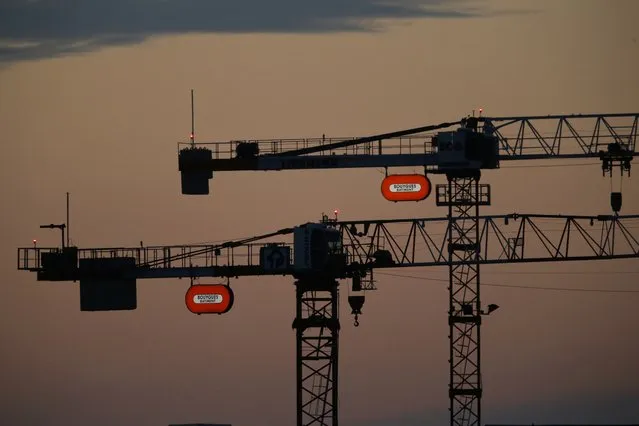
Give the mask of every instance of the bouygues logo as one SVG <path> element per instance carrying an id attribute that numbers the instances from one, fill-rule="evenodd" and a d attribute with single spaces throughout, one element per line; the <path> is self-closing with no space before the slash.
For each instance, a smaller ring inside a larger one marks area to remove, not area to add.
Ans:
<path id="1" fill-rule="evenodd" d="M 215 304 L 222 303 L 224 299 L 222 295 L 220 294 L 197 294 L 193 296 L 193 302 L 197 304 Z"/>
<path id="2" fill-rule="evenodd" d="M 221 284 L 215 284 L 211 285 L 191 285 L 186 293 L 185 300 L 187 307 L 190 312 L 197 314 L 220 314 L 227 313 L 232 307 L 234 300 L 234 294 L 229 286 Z"/>
<path id="3" fill-rule="evenodd" d="M 382 181 L 381 190 L 385 199 L 396 202 L 401 201 L 420 201 L 425 199 L 430 195 L 432 188 L 431 182 L 425 175 L 413 174 L 403 174 L 401 175 L 392 175 L 388 176 Z"/>

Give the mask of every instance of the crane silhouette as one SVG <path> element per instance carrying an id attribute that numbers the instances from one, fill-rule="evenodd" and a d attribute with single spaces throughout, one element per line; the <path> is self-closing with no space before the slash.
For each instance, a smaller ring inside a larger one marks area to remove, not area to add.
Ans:
<path id="1" fill-rule="evenodd" d="M 498 304 L 482 305 L 479 266 L 483 264 L 602 260 L 639 257 L 639 241 L 628 224 L 639 215 L 621 215 L 622 193 L 610 193 L 611 213 L 593 216 L 533 214 L 480 215 L 480 207 L 491 205 L 491 186 L 480 182 L 482 172 L 494 173 L 504 161 L 595 158 L 601 162 L 603 174 L 612 178 L 614 169 L 628 174 L 635 154 L 639 113 L 559 115 L 514 117 L 484 117 L 479 113 L 460 120 L 360 138 L 337 138 L 250 140 L 195 144 L 193 124 L 189 142 L 179 144 L 178 162 L 183 195 L 208 195 L 210 180 L 219 172 L 362 168 L 423 167 L 424 175 L 392 175 L 386 195 L 399 191 L 404 193 L 402 200 L 423 200 L 431 194 L 429 175 L 445 174 L 446 183 L 435 185 L 435 205 L 446 208 L 446 217 L 341 221 L 322 215 L 322 219 L 258 236 L 219 244 L 120 248 L 89 248 L 67 247 L 57 248 L 18 248 L 18 269 L 36 272 L 39 281 L 79 281 L 81 311 L 136 309 L 136 279 L 170 278 L 237 277 L 267 275 L 293 276 L 296 288 L 296 314 L 293 324 L 296 334 L 297 425 L 338 425 L 338 345 L 339 339 L 338 280 L 350 279 L 353 290 L 348 299 L 357 326 L 367 291 L 375 289 L 374 270 L 389 268 L 447 266 L 449 271 L 449 388 L 451 425 L 480 425 L 483 386 L 480 365 L 482 317 L 496 311 Z M 200 288 L 197 294 L 216 293 L 216 288 Z M 558 234 L 543 229 L 543 223 L 552 223 Z M 233 297 L 229 286 L 225 286 L 224 297 Z M 211 300 L 223 300 L 221 293 Z M 411 195 L 419 187 L 420 195 Z"/>

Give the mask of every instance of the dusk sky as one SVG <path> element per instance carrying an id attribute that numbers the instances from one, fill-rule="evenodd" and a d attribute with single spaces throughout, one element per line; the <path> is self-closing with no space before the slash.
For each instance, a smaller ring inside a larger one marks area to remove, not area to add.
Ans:
<path id="1" fill-rule="evenodd" d="M 388 203 L 378 191 L 383 175 L 376 169 L 221 173 L 214 176 L 209 197 L 181 195 L 176 142 L 187 140 L 190 129 L 190 89 L 195 89 L 197 139 L 202 141 L 330 136 L 361 136 L 459 119 L 480 107 L 490 116 L 639 112 L 639 1 L 509 1 L 329 0 L 324 2 L 176 0 L 3 0 L 0 4 L 0 120 L 4 149 L 0 162 L 2 225 L 0 252 L 0 423 L 15 426 L 152 426 L 191 422 L 231 423 L 236 426 L 295 424 L 295 303 L 292 277 L 251 277 L 232 281 L 236 299 L 232 312 L 222 316 L 195 316 L 183 304 L 188 280 L 138 280 L 138 310 L 127 312 L 80 312 L 78 284 L 37 282 L 35 274 L 16 271 L 16 247 L 58 245 L 59 234 L 38 228 L 39 224 L 64 222 L 66 192 L 71 192 L 71 239 L 79 247 L 131 246 L 209 242 L 256 235 L 318 219 L 338 207 L 342 220 L 446 216 L 433 197 L 419 203 Z M 633 293 L 555 291 L 484 286 L 482 300 L 502 307 L 482 323 L 483 423 L 639 422 L 639 260 L 493 266 L 482 268 L 484 283 L 571 288 L 637 290 Z M 448 298 L 445 268 L 389 270 L 412 278 L 378 274 L 378 291 L 369 293 L 359 328 L 354 328 L 346 300 L 348 281 L 341 285 L 340 382 L 340 421 L 345 426 L 439 425 L 448 423 Z M 512 167 L 484 173 L 483 182 L 492 184 L 493 204 L 482 213 L 609 214 L 610 179 L 602 177 L 600 164 L 575 167 Z M 623 179 L 623 214 L 639 214 L 637 176 Z M 443 176 L 432 176 L 433 184 L 445 182 Z"/>

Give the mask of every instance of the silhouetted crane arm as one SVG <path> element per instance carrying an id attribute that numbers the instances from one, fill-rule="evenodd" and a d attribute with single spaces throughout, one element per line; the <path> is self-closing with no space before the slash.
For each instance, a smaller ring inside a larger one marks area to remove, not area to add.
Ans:
<path id="1" fill-rule="evenodd" d="M 485 132 L 496 135 L 500 142 L 500 160 L 512 160 L 541 158 L 594 157 L 598 156 L 600 151 L 607 150 L 608 144 L 615 143 L 625 147 L 629 153 L 635 154 L 639 117 L 639 113 L 614 113 L 610 114 L 583 114 L 516 117 L 485 117 L 479 118 Z"/>
<path id="2" fill-rule="evenodd" d="M 612 215 L 588 216 L 571 216 L 515 213 L 506 215 L 481 216 L 479 222 L 479 238 L 477 246 L 467 248 L 479 251 L 479 264 L 570 261 L 639 257 L 639 233 L 632 231 L 639 227 L 639 215 L 616 216 Z M 448 225 L 445 217 L 388 221 L 340 222 L 344 246 L 349 247 L 351 263 L 375 267 L 408 267 L 448 265 Z"/>
<path id="3" fill-rule="evenodd" d="M 277 231 L 261 235 L 238 240 L 230 241 L 215 245 L 191 246 L 168 246 L 148 247 L 143 249 L 152 253 L 152 256 L 145 256 L 145 261 L 139 266 L 149 268 L 165 263 L 168 256 L 157 256 L 157 250 L 167 251 L 169 254 L 168 258 L 171 262 L 184 261 L 200 257 L 213 256 L 219 256 L 222 250 L 227 250 L 231 256 L 234 248 L 242 247 L 250 249 L 257 245 L 254 242 L 267 240 L 273 237 L 291 234 L 295 228 L 285 228 Z"/>
<path id="4" fill-rule="evenodd" d="M 441 159 L 433 141 L 434 131 L 449 128 L 462 122 L 457 121 L 356 138 L 317 138 L 246 140 L 193 144 L 179 143 L 180 154 L 198 149 L 210 152 L 209 156 L 201 161 L 192 161 L 188 155 L 179 155 L 179 170 L 183 172 L 202 170 L 206 172 L 252 170 L 288 170 L 424 166 L 434 173 L 439 170 Z M 612 144 L 618 144 L 631 160 L 635 154 L 639 113 L 613 113 L 507 117 L 476 117 L 479 132 L 497 137 L 499 141 L 498 161 L 573 158 L 596 158 Z"/>
<path id="5" fill-rule="evenodd" d="M 639 234 L 633 232 L 639 225 L 639 215 L 563 216 L 559 215 L 510 214 L 480 217 L 480 237 L 478 245 L 467 249 L 480 251 L 480 264 L 546 262 L 634 258 L 639 257 Z M 292 275 L 296 272 L 293 258 L 289 256 L 286 263 L 277 268 L 269 268 L 264 262 L 262 248 L 272 250 L 293 250 L 293 240 L 283 242 L 265 241 L 277 236 L 291 235 L 293 227 L 257 237 L 215 245 L 190 245 L 124 248 L 101 248 L 77 249 L 77 259 L 98 258 L 134 258 L 136 267 L 129 273 L 132 278 L 146 279 L 151 278 L 227 277 L 270 275 Z M 327 225 L 341 230 L 343 248 L 347 253 L 347 268 L 337 275 L 342 278 L 350 277 L 354 271 L 365 269 L 434 266 L 448 266 L 447 245 L 448 218 L 402 219 L 334 222 Z M 43 254 L 61 252 L 59 248 L 29 248 L 18 248 L 18 269 L 39 272 L 39 280 L 47 280 L 47 265 L 43 264 Z M 80 278 L 76 262 L 73 273 L 63 276 L 61 280 L 76 280 Z"/>
<path id="6" fill-rule="evenodd" d="M 460 120 L 456 122 L 447 122 L 434 125 L 430 125 L 413 128 L 365 137 L 350 139 L 338 142 L 334 142 L 324 145 L 317 145 L 304 148 L 267 155 L 280 156 L 297 156 L 326 151 L 332 152 L 341 148 L 346 148 L 367 143 L 408 136 L 433 131 L 450 127 L 460 124 Z"/>

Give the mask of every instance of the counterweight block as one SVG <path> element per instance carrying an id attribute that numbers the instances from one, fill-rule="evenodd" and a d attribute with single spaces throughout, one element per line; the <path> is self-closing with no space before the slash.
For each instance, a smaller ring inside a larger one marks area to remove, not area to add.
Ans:
<path id="1" fill-rule="evenodd" d="M 77 247 L 66 247 L 61 250 L 41 253 L 41 268 L 37 273 L 37 281 L 64 281 L 75 280 L 77 275 L 78 253 Z"/>
<path id="2" fill-rule="evenodd" d="M 135 270 L 136 264 L 135 258 L 130 257 L 81 259 L 79 268 L 80 274 L 80 311 L 109 311 L 132 310 L 137 309 L 137 292 L 136 279 L 129 276 L 131 272 Z"/>
<path id="3" fill-rule="evenodd" d="M 181 188 L 182 194 L 189 195 L 209 195 L 209 181 L 213 175 L 211 167 L 212 155 L 212 151 L 206 148 L 194 147 L 190 147 L 180 150 L 178 160 L 181 177 Z"/>

